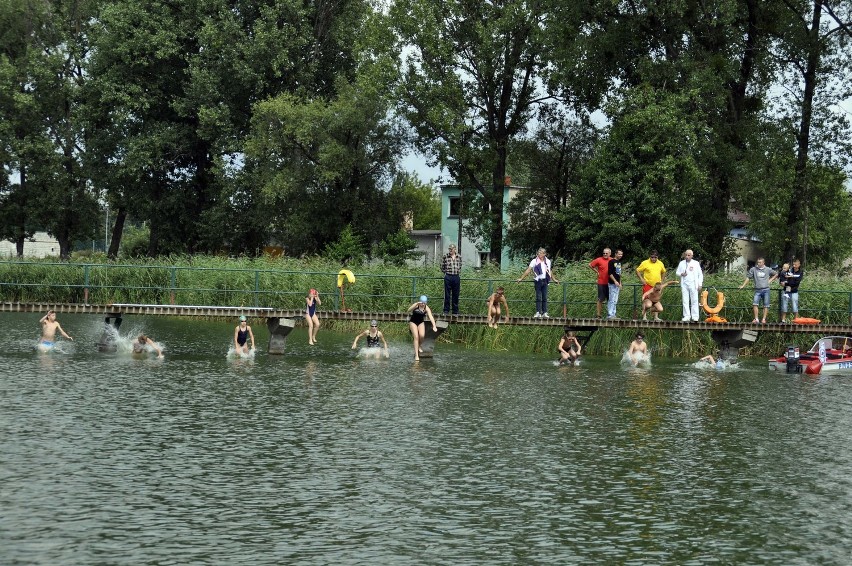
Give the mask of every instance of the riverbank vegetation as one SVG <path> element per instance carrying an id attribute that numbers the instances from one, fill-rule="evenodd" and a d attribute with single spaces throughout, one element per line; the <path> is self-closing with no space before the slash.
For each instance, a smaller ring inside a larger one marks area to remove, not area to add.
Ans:
<path id="1" fill-rule="evenodd" d="M 324 300 L 320 313 L 344 308 L 367 312 L 402 312 L 423 293 L 436 314 L 442 311 L 443 279 L 437 267 L 413 268 L 366 264 L 355 270 L 356 283 L 344 283 L 343 295 L 337 287 L 339 264 L 320 258 L 301 260 L 267 257 L 233 259 L 209 256 L 189 256 L 113 262 L 100 255 L 84 262 L 58 262 L 50 260 L 0 262 L 0 300 L 5 302 L 88 303 L 97 304 L 124 303 L 238 306 L 302 309 L 308 289 L 317 288 Z M 475 325 L 451 325 L 441 338 L 473 348 L 549 353 L 560 335 L 559 328 L 500 326 L 497 330 Z M 485 300 L 496 287 L 505 286 L 511 316 L 531 316 L 534 310 L 534 289 L 529 282 L 515 283 L 520 273 L 504 273 L 493 268 L 478 270 L 467 269 L 462 272 L 461 313 L 485 316 Z M 800 290 L 800 314 L 836 324 L 847 324 L 852 307 L 852 284 L 848 277 L 816 272 L 807 273 Z M 596 286 L 586 263 L 558 261 L 556 273 L 562 284 L 550 286 L 549 309 L 551 317 L 594 318 Z M 721 315 L 733 321 L 751 321 L 752 288 L 738 289 L 744 278 L 741 274 L 708 274 L 704 286 L 711 291 L 710 303 L 715 305 L 717 289 L 725 294 L 727 304 Z M 714 347 L 706 332 L 667 332 L 649 328 L 647 337 L 662 355 L 689 356 L 705 353 Z M 625 285 L 619 302 L 618 315 L 626 320 L 639 317 L 641 290 L 632 265 L 625 264 Z M 633 338 L 633 330 L 608 330 L 594 333 L 588 347 L 591 353 L 615 353 Z M 680 320 L 680 289 L 669 287 L 663 295 L 664 319 Z M 777 351 L 784 343 L 783 335 L 766 334 L 750 350 L 765 355 Z M 327 321 L 327 328 L 360 329 L 363 323 Z M 778 292 L 774 293 L 769 320 L 778 320 Z M 408 333 L 405 324 L 388 324 L 390 335 Z"/>

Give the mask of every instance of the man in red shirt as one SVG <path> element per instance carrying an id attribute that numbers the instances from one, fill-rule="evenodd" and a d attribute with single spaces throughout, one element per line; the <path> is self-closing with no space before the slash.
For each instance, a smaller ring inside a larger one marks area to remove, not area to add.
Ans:
<path id="1" fill-rule="evenodd" d="M 590 262 L 589 267 L 597 273 L 597 317 L 601 319 L 602 304 L 607 304 L 609 297 L 609 290 L 608 286 L 609 280 L 609 262 L 611 258 L 611 252 L 610 248 L 604 248 L 601 256 Z"/>

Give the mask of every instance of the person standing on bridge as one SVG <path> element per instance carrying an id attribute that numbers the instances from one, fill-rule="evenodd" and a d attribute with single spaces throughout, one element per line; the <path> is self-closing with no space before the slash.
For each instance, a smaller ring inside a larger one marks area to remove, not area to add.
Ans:
<path id="1" fill-rule="evenodd" d="M 410 313 L 409 326 L 412 334 L 414 347 L 415 361 L 419 361 L 419 355 L 422 351 L 421 345 L 425 337 L 425 319 L 428 318 L 432 325 L 433 332 L 437 332 L 436 324 L 431 310 L 427 305 L 428 298 L 424 295 L 421 295 L 418 302 L 413 303 L 406 311 Z"/>
<path id="2" fill-rule="evenodd" d="M 246 355 L 255 349 L 255 341 L 251 327 L 248 323 L 245 315 L 239 317 L 239 324 L 235 327 L 234 336 L 234 346 L 235 352 Z M 251 344 L 250 350 L 247 343 L 250 338 Z"/>
<path id="3" fill-rule="evenodd" d="M 56 314 L 54 310 L 49 310 L 46 315 L 42 317 L 39 321 L 42 327 L 42 336 L 39 342 L 38 347 L 39 351 L 44 352 L 51 351 L 55 345 L 55 336 L 57 331 L 66 339 L 73 341 L 73 338 L 67 334 L 56 320 Z"/>
<path id="4" fill-rule="evenodd" d="M 643 284 L 643 294 L 649 291 L 657 283 L 661 283 L 666 273 L 666 269 L 662 261 L 658 259 L 658 254 L 657 250 L 652 250 L 648 259 L 645 260 L 637 267 L 636 272 Z"/>
<path id="5" fill-rule="evenodd" d="M 305 318 L 307 323 L 309 334 L 309 345 L 315 345 L 317 333 L 320 326 L 320 321 L 316 313 L 316 306 L 322 304 L 317 289 L 310 289 L 308 296 L 306 298 L 306 309 Z"/>
<path id="6" fill-rule="evenodd" d="M 778 274 L 775 270 L 765 265 L 765 259 L 761 257 L 756 260 L 756 265 L 748 270 L 746 278 L 739 289 L 743 289 L 749 281 L 753 281 L 754 285 L 753 310 L 754 318 L 752 322 L 757 323 L 761 322 L 765 324 L 767 321 L 768 311 L 770 304 L 770 284 L 777 278 Z M 762 320 L 758 320 L 759 310 L 759 306 L 762 300 L 763 306 L 763 315 Z"/>
<path id="7" fill-rule="evenodd" d="M 609 276 L 608 292 L 609 298 L 607 304 L 607 320 L 617 320 L 617 305 L 622 285 L 621 280 L 623 250 L 617 249 L 608 266 L 608 278 Z"/>
<path id="8" fill-rule="evenodd" d="M 601 256 L 589 263 L 589 267 L 597 273 L 597 318 L 602 318 L 602 305 L 607 304 L 609 299 L 609 264 L 611 252 L 611 248 L 604 248 Z"/>
<path id="9" fill-rule="evenodd" d="M 691 321 L 696 322 L 699 320 L 699 309 L 698 297 L 703 285 L 703 272 L 699 261 L 693 259 L 693 252 L 690 248 L 683 253 L 683 258 L 678 265 L 676 272 L 680 278 L 682 297 L 683 316 L 682 321 L 685 322 Z"/>
<path id="10" fill-rule="evenodd" d="M 451 243 L 448 247 L 448 253 L 443 256 L 441 264 L 441 270 L 444 274 L 444 293 L 443 314 L 447 316 L 452 308 L 452 315 L 459 315 L 460 274 L 462 263 L 462 258 L 457 252 L 457 246 Z"/>
<path id="11" fill-rule="evenodd" d="M 551 281 L 558 284 L 559 282 L 552 273 L 550 259 L 546 257 L 547 255 L 545 248 L 539 248 L 536 256 L 530 263 L 528 267 L 517 281 L 520 282 L 532 271 L 534 274 L 534 278 L 536 302 L 536 312 L 533 318 L 550 318 L 547 309 L 547 298 L 548 286 Z"/>

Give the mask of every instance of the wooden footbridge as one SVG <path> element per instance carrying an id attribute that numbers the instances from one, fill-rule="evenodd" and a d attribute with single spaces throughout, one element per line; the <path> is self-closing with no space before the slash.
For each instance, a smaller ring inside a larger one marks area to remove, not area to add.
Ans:
<path id="1" fill-rule="evenodd" d="M 733 322 L 721 323 L 639 320 L 552 317 L 548 318 L 512 317 L 505 324 L 516 326 L 556 327 L 577 332 L 579 339 L 585 344 L 596 330 L 608 328 L 644 331 L 655 329 L 678 331 L 708 331 L 727 357 L 736 357 L 738 349 L 756 342 L 759 332 L 806 333 L 852 335 L 852 326 L 835 324 L 806 325 L 773 323 L 761 324 Z M 235 318 L 243 315 L 250 318 L 264 319 L 270 332 L 269 353 L 283 354 L 287 336 L 304 315 L 304 310 L 291 310 L 268 307 L 132 304 L 119 303 L 103 305 L 71 303 L 38 303 L 4 302 L 0 304 L 0 312 L 43 313 L 52 310 L 59 314 L 91 314 L 104 316 L 106 325 L 118 328 L 124 315 L 223 318 Z M 334 311 L 317 311 L 321 319 L 406 323 L 410 317 L 407 312 L 353 312 L 348 310 Z M 427 324 L 427 335 L 424 344 L 424 355 L 432 355 L 436 338 L 451 324 L 487 324 L 487 317 L 479 315 L 449 315 L 435 314 L 437 333 Z M 105 331 L 98 348 L 104 351 L 115 350 L 111 339 L 115 333 Z"/>

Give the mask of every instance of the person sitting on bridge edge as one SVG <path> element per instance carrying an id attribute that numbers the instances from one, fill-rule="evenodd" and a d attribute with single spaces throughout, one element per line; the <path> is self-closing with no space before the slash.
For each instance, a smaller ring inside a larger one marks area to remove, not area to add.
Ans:
<path id="1" fill-rule="evenodd" d="M 234 348 L 237 353 L 242 354 L 249 354 L 250 350 L 255 350 L 255 341 L 252 330 L 250 325 L 247 324 L 247 319 L 244 315 L 239 317 L 239 324 L 235 327 L 234 336 Z M 250 337 L 251 343 L 251 348 L 249 349 L 247 342 Z"/>
<path id="2" fill-rule="evenodd" d="M 644 293 L 642 297 L 642 302 L 643 306 L 642 313 L 642 320 L 647 320 L 647 312 L 653 312 L 654 315 L 652 320 L 656 322 L 660 322 L 659 313 L 663 312 L 663 307 L 661 303 L 661 297 L 663 289 L 669 285 L 680 282 L 677 280 L 672 280 L 664 283 L 658 282 L 654 284 L 652 288 Z"/>
<path id="3" fill-rule="evenodd" d="M 317 290 L 312 288 L 306 298 L 306 307 L 305 318 L 307 323 L 309 336 L 309 345 L 316 345 L 316 336 L 321 323 L 316 313 L 316 306 L 322 304 Z"/>
<path id="4" fill-rule="evenodd" d="M 581 354 L 582 347 L 577 338 L 575 332 L 566 330 L 562 337 L 558 346 L 558 350 L 560 353 L 560 364 L 567 364 L 565 363 L 575 364 Z"/>
<path id="5" fill-rule="evenodd" d="M 487 321 L 489 328 L 497 328 L 497 324 L 501 314 L 501 305 L 504 312 L 503 321 L 505 323 L 509 321 L 509 309 L 504 292 L 504 288 L 501 286 L 496 288 L 496 292 L 490 295 L 486 302 L 487 304 L 488 316 Z"/>
<path id="6" fill-rule="evenodd" d="M 443 256 L 441 263 L 441 270 L 444 274 L 444 295 L 443 314 L 447 316 L 452 308 L 452 315 L 459 315 L 460 274 L 462 263 L 462 258 L 457 252 L 457 248 L 455 244 L 448 245 L 448 253 Z"/>
<path id="7" fill-rule="evenodd" d="M 164 358 L 161 348 L 151 338 L 141 333 L 132 345 L 133 355 L 139 355 L 144 354 L 149 347 L 157 353 L 158 358 Z"/>
<path id="8" fill-rule="evenodd" d="M 436 324 L 431 310 L 427 305 L 428 298 L 424 295 L 421 295 L 418 302 L 413 303 L 406 311 L 411 313 L 409 321 L 409 326 L 413 339 L 415 361 L 419 361 L 419 355 L 422 351 L 421 345 L 425 337 L 425 319 L 428 318 L 432 325 L 433 332 L 437 332 Z"/>
<path id="9" fill-rule="evenodd" d="M 351 349 L 355 350 L 361 337 L 366 337 L 366 348 L 374 352 L 374 357 L 379 357 L 382 353 L 386 359 L 389 357 L 388 346 L 383 333 L 378 328 L 378 324 L 376 320 L 371 320 L 369 328 L 363 331 L 356 336 L 353 342 Z M 380 340 L 383 345 L 383 350 L 379 351 L 379 344 Z"/>
<path id="10" fill-rule="evenodd" d="M 66 339 L 73 341 L 73 338 L 67 334 L 56 320 L 56 314 L 54 310 L 49 310 L 46 315 L 41 318 L 39 322 L 42 327 L 42 336 L 39 342 L 38 347 L 39 351 L 46 352 L 51 351 L 55 345 L 55 336 L 57 331 Z"/>

